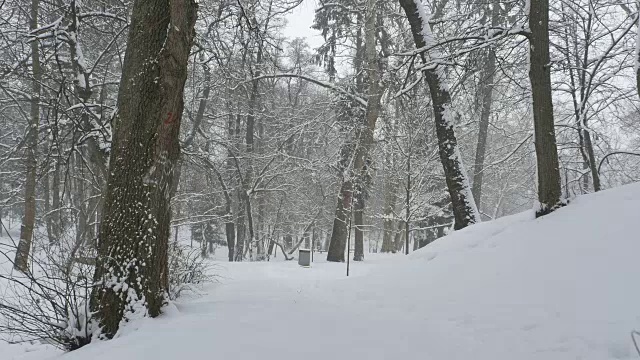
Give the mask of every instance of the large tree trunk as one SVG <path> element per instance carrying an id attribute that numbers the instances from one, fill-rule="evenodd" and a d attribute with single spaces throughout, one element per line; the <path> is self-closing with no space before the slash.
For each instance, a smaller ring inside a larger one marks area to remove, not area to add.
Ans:
<path id="1" fill-rule="evenodd" d="M 359 212 L 356 222 L 356 232 L 360 232 L 356 238 L 354 261 L 360 261 L 364 259 L 364 249 L 362 229 L 365 193 L 365 189 L 369 175 L 370 159 L 370 152 L 374 142 L 373 135 L 379 114 L 382 91 L 380 84 L 380 72 L 376 48 L 377 0 L 368 0 L 365 27 L 365 69 L 368 95 L 368 99 L 365 117 L 365 123 L 361 125 L 358 134 L 358 139 L 353 166 L 357 177 L 355 185 L 344 183 L 341 192 L 343 199 L 347 199 L 345 190 L 350 191 L 355 190 L 355 198 L 361 200 L 354 209 Z M 338 255 L 338 249 L 332 250 L 334 239 L 333 233 L 327 260 L 331 261 L 344 261 L 344 255 L 335 257 L 332 255 Z M 338 230 L 335 225 L 344 226 L 345 222 L 339 221 L 339 217 L 346 209 L 340 209 L 341 204 L 339 199 L 334 226 L 334 233 Z M 344 241 L 340 240 L 340 245 L 343 254 L 344 248 Z M 348 194 L 350 201 L 353 194 Z"/>
<path id="2" fill-rule="evenodd" d="M 349 226 L 348 222 L 351 215 L 352 189 L 351 181 L 344 181 L 340 190 L 340 195 L 338 196 L 336 209 L 327 256 L 327 261 L 336 262 L 344 262 L 345 258 L 345 253 L 346 241 L 349 230 Z"/>
<path id="3" fill-rule="evenodd" d="M 189 54 L 193 42 L 197 5 L 194 0 L 136 0 L 133 5 L 131 24 L 118 97 L 118 110 L 114 118 L 114 132 L 102 223 L 100 228 L 98 254 L 95 276 L 96 285 L 92 295 L 91 308 L 105 336 L 112 337 L 130 312 L 142 311 L 153 318 L 160 314 L 168 287 L 168 265 L 167 252 L 169 236 L 171 188 L 175 180 L 174 168 L 179 156 L 179 130 L 184 106 L 183 95 Z"/>
<path id="4" fill-rule="evenodd" d="M 19 242 L 14 262 L 14 269 L 27 273 L 28 269 L 28 261 L 31 249 L 35 224 L 36 204 L 35 200 L 36 192 L 38 134 L 39 130 L 40 111 L 39 107 L 41 88 L 42 73 L 39 55 L 39 42 L 35 38 L 31 43 L 32 76 L 33 74 L 29 126 L 26 137 L 26 165 L 25 188 L 24 211 L 22 222 Z M 38 28 L 38 16 L 39 0 L 32 0 L 30 12 L 30 27 L 33 31 Z"/>
<path id="5" fill-rule="evenodd" d="M 330 233 L 328 246 L 326 246 L 327 250 L 327 260 L 335 262 L 343 262 L 348 233 L 348 222 L 351 215 L 351 200 L 353 188 L 352 183 L 345 175 L 348 171 L 355 147 L 355 142 L 348 138 L 343 145 L 340 152 L 341 156 L 337 166 L 338 173 L 340 174 L 341 186 L 338 196 L 332 229 Z M 352 111 L 348 103 L 340 111 L 342 112 L 337 116 L 344 117 L 343 121 L 347 122 L 357 116 L 360 109 L 356 107 L 356 111 Z"/>
<path id="6" fill-rule="evenodd" d="M 437 67 L 427 67 L 423 72 L 430 91 L 434 112 L 436 133 L 438 138 L 439 154 L 443 167 L 447 185 L 453 208 L 455 220 L 454 229 L 461 229 L 469 225 L 481 221 L 472 195 L 467 176 L 458 147 L 453 125 L 456 115 L 452 105 L 451 98 L 443 77 L 441 65 Z M 416 48 L 421 49 L 433 44 L 433 39 L 426 12 L 420 0 L 398 0 L 402 6 L 410 24 Z M 421 56 L 423 62 L 428 61 L 424 51 Z"/>
<path id="7" fill-rule="evenodd" d="M 338 172 L 342 180 L 340 191 L 337 197 L 337 202 L 333 225 L 328 246 L 327 257 L 327 261 L 338 262 L 344 262 L 344 254 L 350 229 L 348 229 L 352 208 L 353 185 L 351 179 L 351 174 L 347 170 L 351 164 L 350 163 L 355 152 L 360 133 L 358 131 L 355 142 L 346 141 L 341 150 L 341 158 L 338 164 Z M 362 21 L 362 16 L 358 12 L 357 20 L 356 51 L 354 61 L 354 66 L 356 74 L 356 89 L 358 93 L 363 92 L 362 72 L 363 52 L 362 30 L 359 25 Z M 346 105 L 341 109 L 340 117 L 344 117 L 343 122 L 348 123 L 356 119 L 360 122 L 361 110 L 356 104 Z M 335 70 L 332 62 L 331 69 Z M 330 78 L 334 79 L 334 76 L 330 74 Z"/>
<path id="8" fill-rule="evenodd" d="M 530 31 L 530 67 L 529 74 L 532 90 L 535 139 L 535 146 L 537 159 L 538 197 L 540 205 L 536 215 L 541 216 L 551 212 L 562 204 L 561 195 L 561 181 L 555 134 L 550 73 L 549 36 L 548 22 L 549 18 L 549 0 L 531 0 L 530 5 L 529 21 Z"/>
<path id="9" fill-rule="evenodd" d="M 377 0 L 367 0 L 367 12 L 365 26 L 365 69 L 368 95 L 368 99 L 365 119 L 366 123 L 363 125 L 354 163 L 354 168 L 358 173 L 358 180 L 356 184 L 356 192 L 355 199 L 357 199 L 355 206 L 354 221 L 356 226 L 354 256 L 354 261 L 360 261 L 364 260 L 364 238 L 363 233 L 365 202 L 366 196 L 365 192 L 370 177 L 369 170 L 371 161 L 370 154 L 374 141 L 373 135 L 379 115 L 381 104 L 381 99 L 383 90 L 380 85 L 380 67 L 378 61 L 376 46 L 376 28 L 378 15 Z"/>

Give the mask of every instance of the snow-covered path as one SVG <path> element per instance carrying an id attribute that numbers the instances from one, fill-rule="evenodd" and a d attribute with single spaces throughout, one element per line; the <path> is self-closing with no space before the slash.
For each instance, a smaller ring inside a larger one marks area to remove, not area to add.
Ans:
<path id="1" fill-rule="evenodd" d="M 635 285 L 640 275 L 640 236 L 637 229 L 640 199 L 640 183 L 627 186 L 580 198 L 552 215 L 535 220 L 531 213 L 524 213 L 456 232 L 407 257 L 370 255 L 364 263 L 352 263 L 352 277 L 345 278 L 344 265 L 318 261 L 310 268 L 301 268 L 294 262 L 244 263 L 216 263 L 220 283 L 208 285 L 202 296 L 184 300 L 174 305 L 159 319 L 147 319 L 129 324 L 115 340 L 96 343 L 64 356 L 60 360 L 112 359 L 127 360 L 156 360 L 204 358 L 221 359 L 457 359 L 498 360 L 637 359 L 630 336 L 632 330 L 640 330 L 640 289 Z M 10 359 L 44 359 L 57 356 L 39 348 L 29 354 L 9 346 Z"/>
<path id="2" fill-rule="evenodd" d="M 353 300 L 353 294 L 342 294 L 334 288 L 337 282 L 357 282 L 359 278 L 380 263 L 371 261 L 353 266 L 352 278 L 346 280 L 344 264 L 317 263 L 311 268 L 301 268 L 294 262 L 254 263 L 240 263 L 219 265 L 217 272 L 221 275 L 220 283 L 208 286 L 205 296 L 176 304 L 176 308 L 163 318 L 138 324 L 138 330 L 126 329 L 122 337 L 111 342 L 101 343 L 90 349 L 92 355 L 104 351 L 111 356 L 122 359 L 176 359 L 198 357 L 210 353 L 217 358 L 232 359 L 325 359 L 329 357 L 351 359 L 388 359 L 399 355 L 405 358 L 419 355 L 423 350 L 422 334 L 415 326 L 416 318 L 404 312 L 378 312 L 359 307 Z M 80 351 L 69 355 L 65 359 L 85 359 L 87 355 Z"/>

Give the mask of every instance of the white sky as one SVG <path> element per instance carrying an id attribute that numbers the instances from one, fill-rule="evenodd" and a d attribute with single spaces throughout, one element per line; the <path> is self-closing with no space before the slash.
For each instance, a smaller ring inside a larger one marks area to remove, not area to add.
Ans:
<path id="1" fill-rule="evenodd" d="M 315 49 L 323 43 L 322 37 L 318 31 L 310 28 L 313 22 L 315 11 L 317 7 L 317 0 L 304 0 L 302 4 L 292 11 L 292 13 L 287 16 L 288 23 L 284 32 L 285 36 L 291 40 L 298 37 L 305 38 L 311 49 Z"/>

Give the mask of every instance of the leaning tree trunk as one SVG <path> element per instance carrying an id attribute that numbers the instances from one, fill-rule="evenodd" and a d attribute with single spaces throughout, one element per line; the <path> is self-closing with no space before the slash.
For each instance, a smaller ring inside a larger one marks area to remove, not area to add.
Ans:
<path id="1" fill-rule="evenodd" d="M 14 262 L 14 269 L 27 273 L 28 269 L 28 261 L 31 250 L 35 221 L 36 205 L 35 198 L 36 194 L 37 160 L 37 152 L 40 111 L 39 106 L 41 88 L 42 72 L 40 64 L 39 51 L 39 43 L 37 39 L 32 39 L 31 44 L 32 76 L 33 74 L 29 126 L 25 140 L 26 146 L 26 170 L 24 212 L 21 228 L 20 238 Z M 33 31 L 38 28 L 38 16 L 39 0 L 32 0 L 30 12 L 30 27 Z"/>
<path id="2" fill-rule="evenodd" d="M 118 97 L 118 110 L 114 118 L 114 132 L 102 223 L 100 228 L 98 254 L 94 280 L 96 284 L 92 295 L 91 308 L 105 336 L 112 337 L 129 313 L 140 311 L 152 317 L 160 315 L 168 287 L 168 266 L 167 251 L 169 239 L 170 209 L 170 197 L 174 176 L 174 167 L 179 156 L 179 131 L 184 104 L 183 95 L 189 54 L 193 42 L 197 5 L 194 0 L 136 0 L 133 5 L 131 24 Z"/>
<path id="3" fill-rule="evenodd" d="M 453 125 L 456 115 L 452 105 L 451 97 L 445 83 L 440 65 L 436 67 L 425 67 L 423 73 L 430 91 L 434 112 L 436 133 L 438 138 L 439 154 L 443 167 L 449 194 L 451 198 L 455 220 L 454 228 L 457 230 L 480 221 L 480 217 L 470 189 L 468 179 L 458 147 Z M 398 0 L 403 8 L 410 24 L 415 44 L 417 49 L 422 49 L 434 43 L 426 12 L 420 0 Z M 421 56 L 423 63 L 427 63 L 427 57 L 423 51 Z"/>
<path id="4" fill-rule="evenodd" d="M 550 75 L 549 32 L 548 26 L 549 18 L 549 0 L 531 0 L 530 5 L 529 21 L 530 31 L 530 67 L 529 74 L 532 91 L 535 139 L 535 147 L 537 159 L 538 197 L 541 207 L 536 211 L 538 217 L 551 212 L 562 205 L 561 194 L 561 180 L 554 125 L 551 82 Z"/>

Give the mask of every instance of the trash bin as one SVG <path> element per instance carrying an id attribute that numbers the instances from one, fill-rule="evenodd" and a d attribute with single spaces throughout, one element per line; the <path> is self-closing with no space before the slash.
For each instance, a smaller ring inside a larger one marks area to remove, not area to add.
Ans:
<path id="1" fill-rule="evenodd" d="M 299 249 L 299 254 L 298 263 L 300 266 L 304 266 L 309 267 L 310 265 L 311 255 L 311 251 L 307 249 Z"/>

